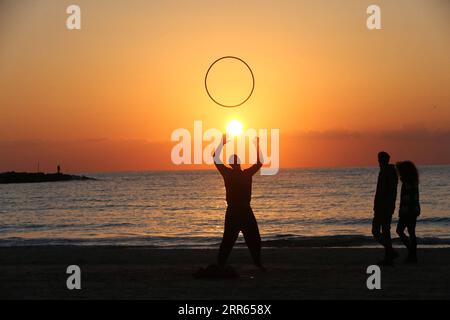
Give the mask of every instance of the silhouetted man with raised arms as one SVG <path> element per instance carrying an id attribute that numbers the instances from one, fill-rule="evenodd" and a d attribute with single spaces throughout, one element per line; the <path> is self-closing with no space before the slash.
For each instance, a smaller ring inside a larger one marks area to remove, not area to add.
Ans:
<path id="1" fill-rule="evenodd" d="M 218 263 L 221 267 L 225 266 L 228 257 L 238 237 L 240 231 L 242 231 L 245 240 L 254 261 L 255 265 L 264 270 L 261 261 L 260 252 L 261 254 L 261 240 L 257 222 L 250 205 L 251 199 L 252 181 L 252 177 L 262 166 L 260 157 L 259 138 L 256 139 L 257 153 L 257 162 L 249 168 L 244 170 L 241 169 L 239 159 L 236 154 L 230 157 L 230 168 L 224 165 L 220 159 L 220 154 L 224 145 L 228 142 L 224 134 L 223 142 L 219 145 L 214 154 L 214 163 L 224 180 L 226 192 L 227 209 L 226 211 L 224 233 L 218 257 Z"/>
<path id="2" fill-rule="evenodd" d="M 390 155 L 383 151 L 378 153 L 378 160 L 380 169 L 378 177 L 377 186 L 374 202 L 374 216 L 372 224 L 372 233 L 374 237 L 385 249 L 385 258 L 379 263 L 383 265 L 392 265 L 394 259 L 398 257 L 398 253 L 393 250 L 390 230 L 392 218 L 395 210 L 395 206 L 397 195 L 397 190 L 398 178 L 394 164 L 389 164 L 390 159 Z"/>

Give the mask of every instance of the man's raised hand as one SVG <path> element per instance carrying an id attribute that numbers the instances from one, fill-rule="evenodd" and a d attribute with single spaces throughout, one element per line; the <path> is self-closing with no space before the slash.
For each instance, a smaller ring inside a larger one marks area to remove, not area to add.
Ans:
<path id="1" fill-rule="evenodd" d="M 222 144 L 224 145 L 228 142 L 231 140 L 227 140 L 227 135 L 225 132 L 223 135 Z"/>

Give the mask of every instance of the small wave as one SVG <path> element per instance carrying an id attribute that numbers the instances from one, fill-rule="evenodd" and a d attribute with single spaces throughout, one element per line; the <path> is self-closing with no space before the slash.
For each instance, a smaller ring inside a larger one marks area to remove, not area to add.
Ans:
<path id="1" fill-rule="evenodd" d="M 103 237 L 98 237 L 92 234 L 91 237 L 61 238 L 50 238 L 42 237 L 38 238 L 10 237 L 0 239 L 0 247 L 23 246 L 54 246 L 65 246 L 63 245 L 74 246 L 142 246 L 158 248 L 207 248 L 221 240 L 220 238 L 210 237 L 193 237 L 189 236 L 183 237 L 153 236 L 138 235 Z"/>
<path id="2" fill-rule="evenodd" d="M 419 215 L 418 222 L 419 223 L 446 223 L 444 224 L 450 223 L 450 217 L 439 217 L 421 218 Z"/>
<path id="3" fill-rule="evenodd" d="M 0 247 L 27 246 L 114 246 L 143 246 L 155 248 L 217 248 L 220 244 L 220 237 L 163 237 L 141 236 L 128 236 L 130 237 L 90 238 L 25 238 L 13 237 L 0 239 Z M 360 247 L 377 245 L 374 239 L 370 236 L 353 234 L 353 235 L 308 236 L 289 235 L 275 235 L 270 237 L 262 242 L 262 246 L 268 248 L 306 247 Z M 423 237 L 418 239 L 418 244 L 425 246 L 450 246 L 450 238 Z M 244 247 L 245 243 L 241 238 L 236 244 L 237 247 Z M 395 245 L 401 245 L 400 239 L 396 238 L 392 240 Z"/>
<path id="4" fill-rule="evenodd" d="M 299 223 L 310 224 L 314 224 L 321 225 L 319 224 L 330 225 L 370 225 L 372 222 L 372 218 L 326 218 L 321 220 L 315 219 L 307 220 L 303 221 L 299 221 Z M 419 216 L 418 221 L 419 224 L 423 223 L 424 224 L 450 224 L 450 217 L 425 217 L 423 218 Z M 393 223 L 397 223 L 398 219 L 397 217 L 393 217 Z"/>
<path id="5" fill-rule="evenodd" d="M 328 236 L 314 236 L 310 237 L 306 236 L 291 236 L 283 238 L 277 237 L 277 236 L 273 239 L 263 241 L 263 247 L 352 247 L 374 245 L 376 244 L 373 237 L 364 235 L 332 235 Z M 419 245 L 450 245 L 450 238 L 423 237 L 416 240 Z M 393 244 L 401 244 L 400 238 L 393 238 Z"/>
<path id="6" fill-rule="evenodd" d="M 116 223 L 94 224 L 79 224 L 75 223 L 73 224 L 34 224 L 12 225 L 8 225 L 0 226 L 0 232 L 7 231 L 12 231 L 31 230 L 38 231 L 43 230 L 66 229 L 72 229 L 70 228 L 77 229 L 87 228 L 94 229 L 110 228 L 121 227 L 133 227 L 135 224 L 127 223 Z"/>

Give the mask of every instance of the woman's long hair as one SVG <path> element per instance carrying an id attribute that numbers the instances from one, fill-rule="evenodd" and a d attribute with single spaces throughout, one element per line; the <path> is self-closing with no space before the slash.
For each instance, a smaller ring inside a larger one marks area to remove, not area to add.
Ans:
<path id="1" fill-rule="evenodd" d="M 414 163 L 411 161 L 401 161 L 396 164 L 396 167 L 399 173 L 401 181 L 403 182 L 412 183 L 419 183 L 419 177 L 418 170 Z"/>

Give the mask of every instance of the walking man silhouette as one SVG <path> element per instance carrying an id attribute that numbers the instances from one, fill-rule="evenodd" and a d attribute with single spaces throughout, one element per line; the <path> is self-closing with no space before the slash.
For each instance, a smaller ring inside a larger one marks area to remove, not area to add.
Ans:
<path id="1" fill-rule="evenodd" d="M 394 259 L 398 257 L 398 253 L 393 250 L 390 230 L 393 215 L 395 210 L 395 206 L 397 195 L 398 178 L 394 164 L 389 164 L 390 156 L 387 152 L 382 151 L 378 153 L 378 160 L 380 169 L 378 177 L 377 186 L 374 202 L 374 216 L 372 224 L 372 233 L 374 237 L 385 249 L 385 258 L 378 264 L 385 265 L 392 265 Z"/>
<path id="2" fill-rule="evenodd" d="M 248 169 L 242 170 L 240 165 L 240 161 L 237 155 L 232 155 L 229 160 L 231 168 L 224 165 L 221 161 L 220 156 L 223 147 L 228 141 L 225 133 L 222 142 L 218 147 L 214 153 L 214 162 L 217 169 L 223 177 L 225 183 L 227 207 L 225 218 L 224 232 L 218 256 L 218 262 L 219 266 L 224 267 L 228 257 L 241 231 L 252 256 L 255 265 L 263 270 L 265 270 L 261 262 L 261 240 L 257 222 L 251 207 L 252 177 L 262 166 L 259 143 L 259 138 L 256 138 L 257 156 L 257 162 Z"/>

